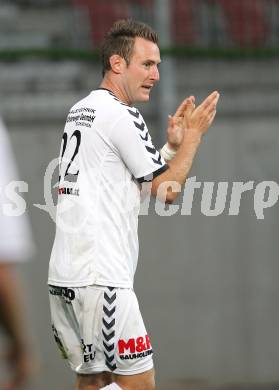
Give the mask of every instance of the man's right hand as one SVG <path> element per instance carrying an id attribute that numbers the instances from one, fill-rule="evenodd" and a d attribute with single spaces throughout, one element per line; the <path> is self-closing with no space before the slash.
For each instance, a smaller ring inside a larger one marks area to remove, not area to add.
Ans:
<path id="1" fill-rule="evenodd" d="M 212 123 L 216 114 L 216 109 L 217 105 L 220 95 L 217 91 L 212 92 L 198 107 L 193 110 L 185 111 L 185 119 L 187 130 L 186 132 L 197 132 L 201 135 L 205 134 Z"/>

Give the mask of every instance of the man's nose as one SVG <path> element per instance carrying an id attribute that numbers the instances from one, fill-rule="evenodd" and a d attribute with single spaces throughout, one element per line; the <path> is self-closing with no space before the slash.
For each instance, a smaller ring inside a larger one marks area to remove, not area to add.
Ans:
<path id="1" fill-rule="evenodd" d="M 160 77 L 159 70 L 157 66 L 153 66 L 152 69 L 151 76 L 149 76 L 153 79 L 151 80 L 159 81 Z"/>

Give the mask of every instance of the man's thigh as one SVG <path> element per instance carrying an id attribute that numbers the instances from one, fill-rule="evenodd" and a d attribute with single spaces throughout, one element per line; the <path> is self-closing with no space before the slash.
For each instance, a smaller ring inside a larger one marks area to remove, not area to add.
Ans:
<path id="1" fill-rule="evenodd" d="M 108 372 L 98 373 L 100 374 L 82 375 L 78 374 L 76 384 L 75 390 L 98 390 L 112 383 L 112 382 L 117 383 L 119 387 L 123 390 L 155 390 L 155 384 L 154 371 L 153 369 L 146 372 L 139 374 L 126 376 L 122 375 L 112 374 Z"/>
<path id="2" fill-rule="evenodd" d="M 154 369 L 150 370 L 140 374 L 130 375 L 121 375 L 113 374 L 113 381 L 117 383 L 123 390 L 154 390 L 155 388 L 155 380 Z"/>
<path id="3" fill-rule="evenodd" d="M 99 390 L 99 389 L 108 385 L 113 382 L 112 381 L 112 374 L 108 372 L 102 372 L 102 373 L 86 375 L 78 374 L 77 377 L 75 390 Z"/>

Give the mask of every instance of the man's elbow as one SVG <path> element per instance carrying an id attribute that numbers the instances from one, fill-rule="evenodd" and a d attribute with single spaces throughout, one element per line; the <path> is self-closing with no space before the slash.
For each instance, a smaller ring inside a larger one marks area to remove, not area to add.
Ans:
<path id="1" fill-rule="evenodd" d="M 178 193 L 170 191 L 171 192 L 167 192 L 165 200 L 166 205 L 167 204 L 172 204 L 174 202 L 178 195 Z"/>
<path id="2" fill-rule="evenodd" d="M 158 187 L 153 187 L 152 185 L 152 189 L 151 192 L 152 196 L 164 203 L 168 204 L 172 204 L 175 200 L 178 195 L 178 192 L 174 192 L 169 188 L 166 189 L 162 191 L 162 188 Z"/>

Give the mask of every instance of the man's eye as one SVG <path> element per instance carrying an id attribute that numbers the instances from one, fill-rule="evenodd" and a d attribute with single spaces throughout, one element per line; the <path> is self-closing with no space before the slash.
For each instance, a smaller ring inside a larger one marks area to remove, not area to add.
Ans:
<path id="1" fill-rule="evenodd" d="M 144 63 L 144 67 L 147 68 L 151 67 L 150 66 L 150 63 Z"/>

